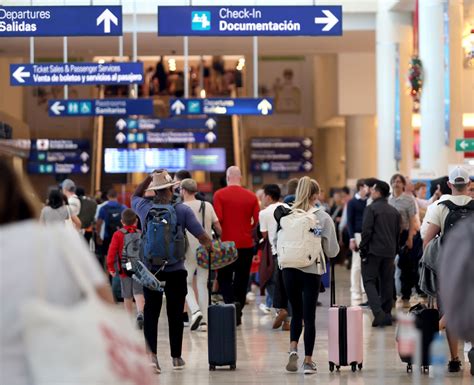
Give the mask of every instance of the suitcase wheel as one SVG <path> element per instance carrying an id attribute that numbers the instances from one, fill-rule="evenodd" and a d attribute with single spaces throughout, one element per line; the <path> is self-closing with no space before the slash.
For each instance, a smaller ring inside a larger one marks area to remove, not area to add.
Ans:
<path id="1" fill-rule="evenodd" d="M 361 363 L 357 365 L 359 366 L 358 367 L 359 371 L 362 370 L 363 366 L 363 364 Z"/>
<path id="2" fill-rule="evenodd" d="M 234 371 L 235 369 L 236 371 L 236 365 L 234 364 L 235 365 L 230 365 L 230 370 Z"/>
<path id="3" fill-rule="evenodd" d="M 333 362 L 329 362 L 329 368 L 330 372 L 334 372 L 335 366 L 335 364 Z"/>
<path id="4" fill-rule="evenodd" d="M 413 370 L 412 365 L 413 364 L 407 364 L 407 369 L 406 367 L 407 373 L 412 373 Z"/>
<path id="5" fill-rule="evenodd" d="M 216 370 L 216 366 L 214 365 L 209 365 L 209 371 L 215 371 Z"/>
<path id="6" fill-rule="evenodd" d="M 422 370 L 423 374 L 428 374 L 429 372 L 429 366 L 422 366 Z"/>
<path id="7" fill-rule="evenodd" d="M 339 371 L 340 370 L 340 366 L 336 366 L 336 370 Z"/>
<path id="8" fill-rule="evenodd" d="M 351 366 L 351 368 L 352 372 L 356 372 L 357 368 L 357 364 L 356 363 L 352 363 Z"/>

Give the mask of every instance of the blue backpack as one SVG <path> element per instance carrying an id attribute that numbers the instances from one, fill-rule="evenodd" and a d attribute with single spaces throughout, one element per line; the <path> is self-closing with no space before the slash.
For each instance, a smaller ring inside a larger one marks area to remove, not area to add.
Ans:
<path id="1" fill-rule="evenodd" d="M 182 226 L 178 224 L 175 206 L 170 204 L 154 204 L 146 216 L 143 238 L 143 259 L 146 267 L 152 272 L 156 272 L 161 270 L 167 265 L 172 265 L 180 261 L 185 259 L 186 243 L 186 238 Z"/>

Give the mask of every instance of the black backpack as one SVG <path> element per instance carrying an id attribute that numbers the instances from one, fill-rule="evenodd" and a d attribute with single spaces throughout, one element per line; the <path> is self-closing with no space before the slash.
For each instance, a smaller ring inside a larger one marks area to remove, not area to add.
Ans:
<path id="1" fill-rule="evenodd" d="M 467 204 L 463 206 L 458 205 L 449 200 L 444 200 L 446 201 L 439 202 L 438 205 L 444 205 L 450 210 L 445 220 L 444 225 L 444 232 L 442 236 L 442 241 L 448 232 L 449 233 L 458 221 L 462 220 L 470 216 L 474 211 L 474 200 L 472 200 Z"/>
<path id="2" fill-rule="evenodd" d="M 114 232 L 118 230 L 122 227 L 121 218 L 121 214 L 123 210 L 124 209 L 120 206 L 116 207 L 106 207 L 106 220 L 105 220 L 108 237 L 110 238 L 113 236 Z"/>
<path id="3" fill-rule="evenodd" d="M 97 208 L 97 203 L 93 200 L 89 198 L 85 197 L 80 197 L 81 204 L 81 208 L 78 216 L 81 222 L 81 228 L 84 229 L 89 227 L 94 221 Z"/>

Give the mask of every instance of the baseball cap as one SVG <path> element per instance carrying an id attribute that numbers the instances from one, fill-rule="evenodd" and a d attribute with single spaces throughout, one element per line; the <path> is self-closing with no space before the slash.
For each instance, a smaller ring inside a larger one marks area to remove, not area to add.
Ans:
<path id="1" fill-rule="evenodd" d="M 459 185 L 466 184 L 470 183 L 470 180 L 468 171 L 464 168 L 458 166 L 458 167 L 454 168 L 449 174 L 449 182 L 454 185 Z"/>
<path id="2" fill-rule="evenodd" d="M 191 193 L 195 193 L 198 192 L 197 184 L 195 180 L 193 179 L 188 178 L 181 181 L 181 188 Z"/>
<path id="3" fill-rule="evenodd" d="M 76 188 L 76 186 L 74 182 L 70 179 L 66 179 L 62 182 L 61 186 L 62 188 L 63 189 L 67 191 L 75 192 Z"/>

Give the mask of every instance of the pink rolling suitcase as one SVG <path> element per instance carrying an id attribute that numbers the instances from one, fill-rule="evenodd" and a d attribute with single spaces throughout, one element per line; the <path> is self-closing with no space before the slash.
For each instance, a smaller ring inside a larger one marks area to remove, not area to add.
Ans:
<path id="1" fill-rule="evenodd" d="M 335 305 L 335 277 L 333 264 L 331 264 L 331 305 L 329 309 L 328 338 L 329 368 L 332 373 L 335 367 L 338 371 L 341 366 L 350 366 L 353 372 L 357 371 L 357 366 L 361 371 L 363 364 L 363 335 L 362 310 L 360 306 L 348 307 Z"/>

